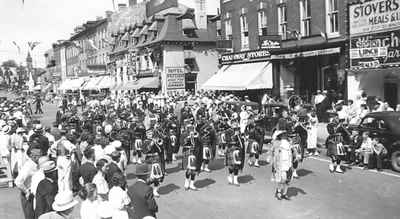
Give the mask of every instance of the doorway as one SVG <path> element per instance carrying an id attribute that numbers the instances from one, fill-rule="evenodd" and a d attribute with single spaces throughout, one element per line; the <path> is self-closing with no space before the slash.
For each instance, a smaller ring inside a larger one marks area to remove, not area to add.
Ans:
<path id="1" fill-rule="evenodd" d="M 398 87 L 397 83 L 384 82 L 384 98 L 387 103 L 395 110 L 398 102 Z"/>

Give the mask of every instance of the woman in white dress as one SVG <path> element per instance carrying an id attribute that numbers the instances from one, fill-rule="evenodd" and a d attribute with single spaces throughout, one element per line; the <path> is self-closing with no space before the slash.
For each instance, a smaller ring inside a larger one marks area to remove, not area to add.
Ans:
<path id="1" fill-rule="evenodd" d="M 272 146 L 272 180 L 277 183 L 276 187 L 276 191 L 275 195 L 278 200 L 284 199 L 289 200 L 287 193 L 288 186 L 292 178 L 293 174 L 293 161 L 292 163 L 293 157 L 293 150 L 292 146 L 289 141 L 286 131 L 276 131 L 274 134 L 274 138 Z"/>
<path id="2" fill-rule="evenodd" d="M 129 219 L 127 211 L 131 201 L 127 193 L 126 188 L 126 182 L 125 178 L 122 174 L 117 172 L 113 176 L 111 181 L 112 187 L 109 192 L 109 197 L 108 195 L 110 207 L 112 208 L 112 219 Z"/>
<path id="3" fill-rule="evenodd" d="M 318 156 L 319 154 L 317 148 L 318 127 L 318 119 L 315 112 L 313 110 L 312 112 L 308 114 L 309 120 L 309 124 L 307 128 L 307 148 L 311 156 L 312 155 Z"/>

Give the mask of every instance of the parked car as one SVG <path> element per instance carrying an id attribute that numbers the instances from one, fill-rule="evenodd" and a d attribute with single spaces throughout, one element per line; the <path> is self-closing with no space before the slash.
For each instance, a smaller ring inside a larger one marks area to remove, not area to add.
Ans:
<path id="1" fill-rule="evenodd" d="M 381 143 L 385 146 L 388 152 L 387 160 L 390 160 L 391 165 L 394 170 L 400 172 L 400 112 L 374 112 L 368 114 L 362 119 L 360 124 L 357 126 L 348 127 L 352 130 L 357 130 L 361 133 L 367 131 L 376 136 L 380 139 Z"/>

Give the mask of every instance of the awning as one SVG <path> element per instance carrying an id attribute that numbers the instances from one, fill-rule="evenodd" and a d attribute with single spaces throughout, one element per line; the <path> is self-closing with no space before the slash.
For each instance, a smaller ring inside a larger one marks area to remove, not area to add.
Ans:
<path id="1" fill-rule="evenodd" d="M 132 34 L 132 38 L 133 37 L 137 38 L 140 37 L 140 28 L 138 27 L 137 26 Z"/>
<path id="2" fill-rule="evenodd" d="M 99 82 L 104 78 L 102 77 L 92 77 L 94 78 L 90 78 L 86 84 L 82 87 L 82 90 L 98 90 L 99 88 L 97 86 Z"/>
<path id="3" fill-rule="evenodd" d="M 148 34 L 148 30 L 149 26 L 147 25 L 145 25 L 140 32 L 139 35 L 144 35 Z"/>
<path id="4" fill-rule="evenodd" d="M 141 78 L 135 81 L 130 81 L 126 83 L 119 87 L 118 86 L 118 90 L 138 90 L 144 88 L 155 89 L 159 88 L 159 78 L 157 77 L 150 77 L 146 78 Z"/>
<path id="5" fill-rule="evenodd" d="M 97 84 L 98 89 L 110 89 L 115 86 L 115 82 L 114 78 L 113 78 L 110 76 L 104 76 L 101 81 Z"/>
<path id="6" fill-rule="evenodd" d="M 182 29 L 185 30 L 193 29 L 197 29 L 195 23 L 194 25 L 194 21 L 191 19 L 182 19 Z"/>
<path id="7" fill-rule="evenodd" d="M 58 89 L 61 90 L 78 90 L 82 88 L 82 86 L 87 80 L 86 78 L 80 77 L 81 78 L 72 79 L 68 79 L 64 81 Z"/>
<path id="8" fill-rule="evenodd" d="M 269 89 L 273 87 L 272 63 L 268 62 L 259 62 L 257 63 L 251 63 L 231 65 L 224 66 L 202 86 L 202 89 L 209 90 L 244 90 L 265 89 Z"/>

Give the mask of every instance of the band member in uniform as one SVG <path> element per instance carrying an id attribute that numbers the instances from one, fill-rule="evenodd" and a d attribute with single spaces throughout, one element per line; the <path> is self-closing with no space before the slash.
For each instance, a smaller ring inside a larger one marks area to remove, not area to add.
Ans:
<path id="1" fill-rule="evenodd" d="M 210 133 L 208 130 L 204 130 L 202 133 L 201 139 L 202 149 L 202 161 L 201 170 L 207 172 L 211 172 L 210 168 L 209 170 L 209 165 L 211 158 L 211 145 L 212 143 Z"/>
<path id="2" fill-rule="evenodd" d="M 185 174 L 185 178 L 184 187 L 187 190 L 192 190 L 196 191 L 197 189 L 194 185 L 195 178 L 196 176 L 196 172 L 200 173 L 199 172 L 198 163 L 201 163 L 200 151 L 199 149 L 201 144 L 198 137 L 198 134 L 194 132 L 194 130 L 190 132 L 189 136 L 185 139 L 182 153 L 183 153 L 182 165 L 182 169 L 186 170 Z"/>
<path id="3" fill-rule="evenodd" d="M 238 133 L 231 138 L 231 142 L 228 145 L 227 152 L 226 150 L 225 157 L 225 164 L 228 169 L 228 183 L 234 185 L 239 186 L 238 178 L 239 170 L 242 170 L 244 165 L 244 142 L 241 138 Z M 240 132 L 239 128 L 236 132 Z"/>
<path id="4" fill-rule="evenodd" d="M 144 125 L 140 123 L 138 123 L 134 129 L 133 133 L 134 139 L 133 148 L 131 149 L 132 153 L 132 161 L 134 164 L 137 163 L 141 164 L 142 162 L 143 143 L 144 138 L 145 140 L 146 135 L 146 131 Z"/>
<path id="5" fill-rule="evenodd" d="M 262 151 L 262 148 L 260 144 L 262 141 L 263 136 L 259 129 L 257 129 L 254 123 L 250 121 L 248 127 L 247 125 L 246 130 L 245 132 L 247 136 L 247 152 L 249 155 L 248 162 L 249 166 L 252 166 L 259 167 L 259 158 Z M 254 161 L 251 160 L 254 158 Z"/>
<path id="6" fill-rule="evenodd" d="M 151 170 L 150 174 L 149 183 L 153 184 L 154 185 L 153 194 L 155 197 L 159 197 L 158 189 L 161 182 L 163 182 L 165 174 L 165 169 L 161 168 L 163 167 L 162 162 L 166 162 L 161 159 L 161 154 L 163 153 L 161 148 L 163 143 L 161 139 L 157 138 L 153 138 L 153 134 L 150 130 L 150 132 L 147 132 L 147 139 L 145 140 L 143 145 L 146 147 L 145 151 L 146 153 L 145 162 L 149 165 L 151 166 Z"/>
<path id="7" fill-rule="evenodd" d="M 345 154 L 345 149 L 343 143 L 344 143 L 344 139 L 342 133 L 337 131 L 337 128 L 334 128 L 334 133 L 330 133 L 330 134 L 326 140 L 326 145 L 328 149 L 327 154 L 331 159 L 331 163 L 329 167 L 330 172 L 334 172 L 343 173 L 343 172 L 340 165 L 341 161 Z"/>

